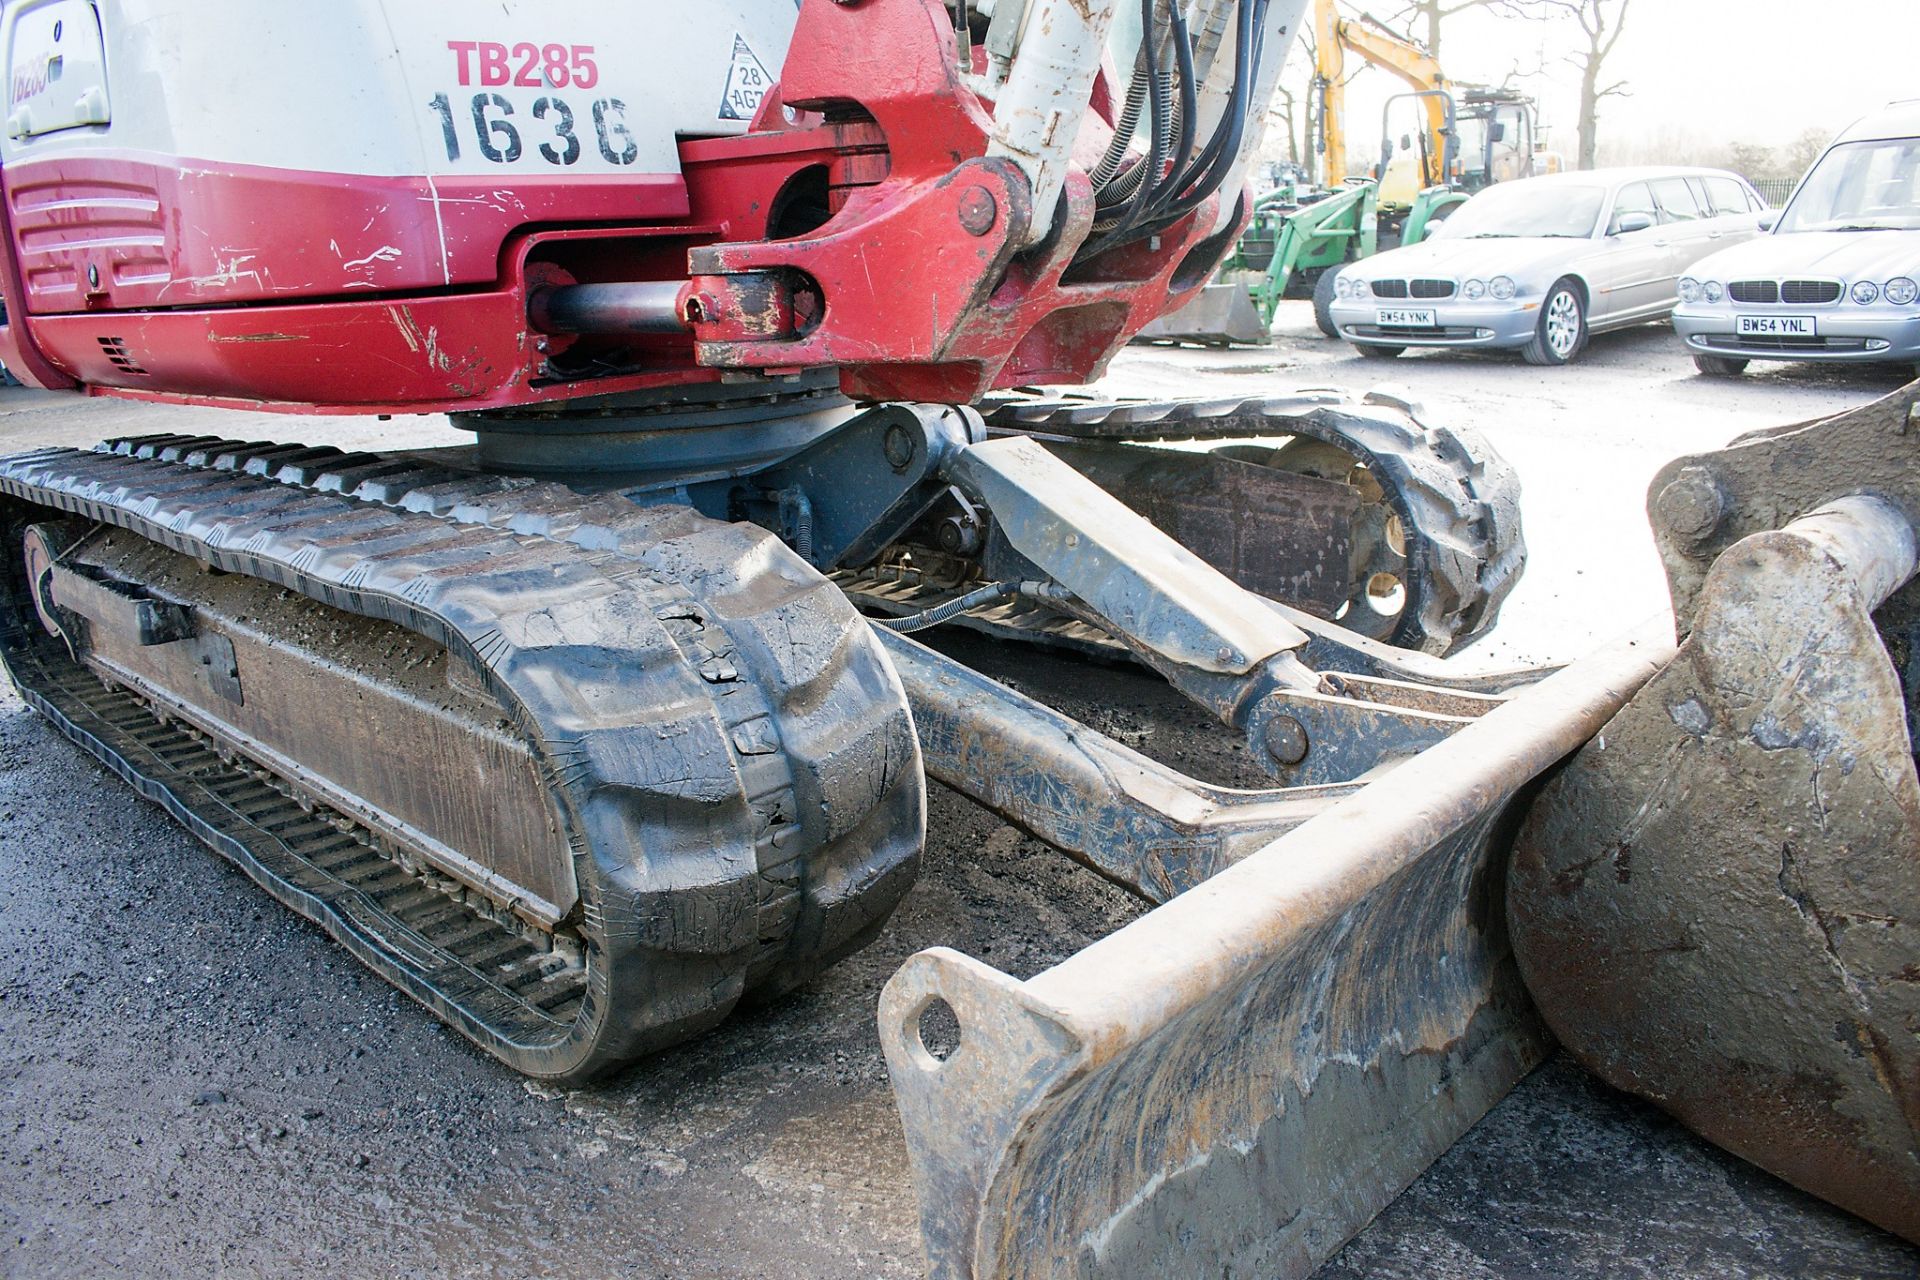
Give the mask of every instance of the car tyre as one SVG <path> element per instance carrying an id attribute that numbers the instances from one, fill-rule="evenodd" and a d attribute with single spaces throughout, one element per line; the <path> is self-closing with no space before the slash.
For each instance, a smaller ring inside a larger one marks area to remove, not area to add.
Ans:
<path id="1" fill-rule="evenodd" d="M 1525 361 L 1535 366 L 1559 366 L 1568 363 L 1584 348 L 1588 335 L 1581 292 L 1570 280 L 1560 280 L 1551 287 L 1543 300 L 1539 319 L 1533 336 L 1522 350 Z"/>
<path id="2" fill-rule="evenodd" d="M 1331 305 L 1335 298 L 1335 281 L 1341 267 L 1334 266 L 1324 269 L 1315 283 L 1312 296 L 1314 316 L 1318 328 L 1327 338 L 1338 339 L 1340 335 L 1331 315 Z"/>
<path id="3" fill-rule="evenodd" d="M 1723 378 L 1735 378 L 1741 376 L 1749 364 L 1748 359 L 1700 354 L 1695 354 L 1692 359 L 1696 369 L 1703 376 Z"/>
<path id="4" fill-rule="evenodd" d="M 1401 355 L 1405 350 L 1405 346 L 1395 346 L 1355 343 L 1354 348 L 1357 353 L 1364 358 L 1373 359 L 1392 359 Z"/>

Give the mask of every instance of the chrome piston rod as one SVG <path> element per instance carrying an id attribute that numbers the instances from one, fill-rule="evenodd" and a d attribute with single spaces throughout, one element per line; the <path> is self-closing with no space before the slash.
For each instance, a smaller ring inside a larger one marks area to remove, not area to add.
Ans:
<path id="1" fill-rule="evenodd" d="M 582 334 L 636 333 L 641 334 L 680 334 L 689 330 L 678 308 L 679 281 L 646 281 L 642 282 L 596 283 L 552 286 L 534 291 L 529 301 L 529 320 L 536 329 L 549 333 Z"/>

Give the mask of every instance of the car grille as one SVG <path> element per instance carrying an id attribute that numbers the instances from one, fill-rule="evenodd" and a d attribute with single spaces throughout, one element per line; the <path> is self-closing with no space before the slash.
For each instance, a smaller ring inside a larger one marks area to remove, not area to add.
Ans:
<path id="1" fill-rule="evenodd" d="M 1383 279 L 1372 281 L 1372 291 L 1376 297 L 1399 299 L 1411 298 L 1420 299 L 1439 299 L 1453 297 L 1456 291 L 1455 281 L 1437 279 L 1391 280 Z"/>
<path id="2" fill-rule="evenodd" d="M 1700 338 L 1699 344 L 1714 349 L 1734 351 L 1791 351 L 1836 352 L 1863 351 L 1867 349 L 1867 339 L 1855 337 L 1830 337 L 1774 335 L 1748 335 L 1732 336 L 1711 335 Z"/>
<path id="3" fill-rule="evenodd" d="M 1837 281 L 1809 280 L 1788 280 L 1781 283 L 1781 302 L 1789 304 L 1828 304 L 1838 301 L 1842 293 L 1842 286 Z"/>
<path id="4" fill-rule="evenodd" d="M 1827 280 L 1747 280 L 1730 282 L 1727 295 L 1736 303 L 1755 304 L 1825 305 L 1837 302 L 1842 297 L 1843 287 L 1839 282 Z"/>
<path id="5" fill-rule="evenodd" d="M 1363 341 L 1374 340 L 1412 340 L 1422 342 L 1468 341 L 1476 337 L 1477 330 L 1471 326 L 1412 327 L 1406 326 L 1356 325 L 1346 327 L 1346 336 Z"/>

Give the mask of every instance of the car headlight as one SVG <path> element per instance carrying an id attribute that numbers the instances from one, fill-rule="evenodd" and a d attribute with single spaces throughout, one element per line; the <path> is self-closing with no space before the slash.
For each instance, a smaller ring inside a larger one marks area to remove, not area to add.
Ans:
<path id="1" fill-rule="evenodd" d="M 1512 299 L 1516 293 L 1516 284 L 1510 277 L 1502 276 L 1496 276 L 1489 283 L 1489 289 L 1493 298 L 1503 301 Z"/>
<path id="2" fill-rule="evenodd" d="M 1702 295 L 1700 282 L 1690 277 L 1683 277 L 1678 280 L 1677 288 L 1678 300 L 1683 303 L 1693 303 L 1699 301 Z"/>
<path id="3" fill-rule="evenodd" d="M 1874 302 L 1879 296 L 1879 289 L 1873 282 L 1863 280 L 1853 284 L 1850 294 L 1855 303 L 1861 305 L 1868 305 Z"/>
<path id="4" fill-rule="evenodd" d="M 1342 275 L 1335 278 L 1334 288 L 1336 296 L 1341 299 L 1349 299 L 1354 296 L 1356 282 Z"/>
<path id="5" fill-rule="evenodd" d="M 1710 304 L 1718 304 L 1725 295 L 1725 290 L 1721 283 L 1713 280 L 1706 280 L 1701 283 L 1702 300 Z"/>
<path id="6" fill-rule="evenodd" d="M 1469 279 L 1464 284 L 1462 292 L 1464 297 L 1470 300 L 1475 300 L 1485 297 L 1487 290 L 1487 286 L 1485 282 L 1478 279 Z"/>
<path id="7" fill-rule="evenodd" d="M 1905 277 L 1897 277 L 1886 282 L 1882 289 L 1886 301 L 1893 305 L 1902 306 L 1910 305 L 1920 298 L 1920 287 L 1913 279 Z"/>

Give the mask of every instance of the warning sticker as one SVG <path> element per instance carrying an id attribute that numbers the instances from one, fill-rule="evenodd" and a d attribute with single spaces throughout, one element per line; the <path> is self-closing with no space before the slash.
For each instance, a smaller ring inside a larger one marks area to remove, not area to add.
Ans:
<path id="1" fill-rule="evenodd" d="M 741 36 L 735 34 L 728 75 L 719 112 L 719 119 L 749 120 L 754 116 L 765 93 L 770 85 L 771 78 L 763 65 Z"/>

